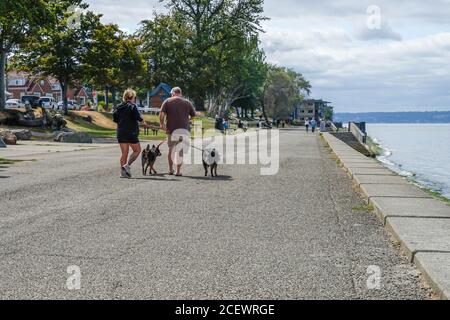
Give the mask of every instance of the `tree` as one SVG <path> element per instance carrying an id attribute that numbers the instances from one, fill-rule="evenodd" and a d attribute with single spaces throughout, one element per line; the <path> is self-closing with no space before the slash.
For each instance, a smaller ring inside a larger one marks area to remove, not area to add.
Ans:
<path id="1" fill-rule="evenodd" d="M 71 0 L 48 2 L 54 6 L 53 11 L 57 22 L 44 28 L 37 34 L 32 34 L 27 37 L 26 41 L 14 57 L 15 64 L 22 68 L 43 76 L 52 76 L 59 80 L 61 87 L 64 108 L 64 112 L 67 113 L 67 93 L 70 86 L 80 85 L 83 78 L 84 69 L 83 62 L 87 54 L 90 42 L 93 37 L 93 34 L 100 24 L 100 16 L 88 11 L 79 15 L 70 10 L 74 6 L 78 6 L 82 9 L 87 9 L 88 5 L 84 4 L 81 0 Z M 75 15 L 79 21 L 73 21 Z"/>
<path id="2" fill-rule="evenodd" d="M 109 90 L 113 87 L 118 85 L 117 73 L 119 73 L 120 45 L 120 40 L 122 36 L 122 33 L 117 25 L 111 24 L 106 25 L 99 25 L 94 31 L 92 37 L 92 41 L 88 43 L 88 51 L 85 57 L 83 67 L 84 71 L 85 83 L 86 83 L 94 88 L 104 89 L 106 106 L 109 106 Z"/>
<path id="3" fill-rule="evenodd" d="M 268 123 L 268 116 L 275 118 L 286 118 L 292 113 L 292 109 L 295 104 L 303 100 L 305 94 L 310 95 L 311 86 L 309 82 L 303 77 L 303 75 L 292 70 L 276 66 L 269 66 L 266 82 L 263 89 L 263 93 L 261 97 L 262 101 L 263 111 L 265 119 Z"/>
<path id="4" fill-rule="evenodd" d="M 145 65 L 141 54 L 138 49 L 140 43 L 135 37 L 127 35 L 119 29 L 118 25 L 112 24 L 103 25 L 101 23 L 93 32 L 92 39 L 87 43 L 88 49 L 83 61 L 83 66 L 85 82 L 93 87 L 104 89 L 105 93 L 105 100 L 107 107 L 109 104 L 109 92 L 112 92 L 113 102 L 115 105 L 115 94 L 119 88 L 129 87 L 143 84 L 143 75 Z"/>
<path id="5" fill-rule="evenodd" d="M 118 88 L 138 87 L 145 85 L 145 75 L 146 65 L 141 52 L 139 50 L 140 40 L 132 36 L 124 36 L 120 38 L 119 47 L 120 47 L 119 54 L 119 59 L 118 63 L 119 67 L 119 71 L 117 75 L 118 81 Z"/>
<path id="6" fill-rule="evenodd" d="M 189 67 L 186 72 L 189 76 L 190 81 L 186 82 L 186 88 L 189 95 L 195 102 L 197 106 L 202 107 L 205 97 L 214 95 L 221 84 L 212 82 L 213 76 L 222 70 L 213 68 L 216 62 L 215 55 L 220 52 L 222 45 L 226 45 L 235 40 L 256 36 L 262 31 L 261 22 L 266 19 L 263 15 L 263 0 L 240 0 L 236 1 L 228 0 L 166 0 L 167 7 L 171 10 L 172 16 L 179 21 L 178 24 L 186 27 L 190 32 L 186 34 L 188 54 L 185 59 Z M 221 53 L 229 53 L 227 50 Z"/>
<path id="7" fill-rule="evenodd" d="M 181 22 L 182 19 L 176 14 L 164 15 L 155 13 L 153 20 L 142 20 L 140 29 L 137 31 L 136 36 L 141 42 L 140 46 L 143 58 L 146 64 L 146 85 L 151 88 L 158 86 L 162 82 L 167 82 L 184 88 L 189 81 L 193 80 L 189 74 L 188 57 L 190 53 L 188 47 L 191 30 Z"/>
<path id="8" fill-rule="evenodd" d="M 30 1 L 24 0 L 1 0 L 0 3 L 0 110 L 5 110 L 5 94 L 6 88 L 5 84 L 6 76 L 6 61 L 11 52 L 26 41 L 28 35 L 38 32 L 41 27 L 46 23 L 50 23 L 53 21 L 50 12 L 50 6 L 43 0 Z"/>
<path id="9" fill-rule="evenodd" d="M 259 47 L 259 40 L 257 36 L 233 40 L 222 45 L 217 58 L 217 66 L 213 69 L 222 71 L 215 74 L 215 86 L 218 91 L 211 93 L 214 98 L 214 102 L 209 104 L 207 110 L 212 114 L 219 114 L 223 116 L 232 106 L 236 107 L 237 102 L 241 102 L 254 103 L 261 87 L 264 83 L 267 71 L 266 70 L 265 57 L 264 53 Z"/>

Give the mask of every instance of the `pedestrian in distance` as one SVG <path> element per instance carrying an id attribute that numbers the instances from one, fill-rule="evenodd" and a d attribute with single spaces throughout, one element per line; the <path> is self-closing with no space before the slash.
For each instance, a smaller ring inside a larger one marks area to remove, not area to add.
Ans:
<path id="1" fill-rule="evenodd" d="M 121 151 L 120 166 L 121 164 L 121 178 L 132 178 L 131 170 L 131 166 L 139 156 L 141 152 L 141 148 L 139 138 L 139 134 L 140 130 L 139 123 L 143 124 L 145 128 L 149 126 L 142 117 L 135 102 L 136 100 L 136 92 L 131 89 L 127 89 L 123 95 L 123 102 L 113 109 L 113 119 L 116 124 L 117 122 L 117 138 Z M 128 159 L 130 147 L 132 151 L 132 153 Z"/>
<path id="2" fill-rule="evenodd" d="M 311 129 L 312 133 L 314 133 L 317 127 L 317 123 L 315 119 L 312 119 L 310 122 Z"/>
<path id="3" fill-rule="evenodd" d="M 308 133 L 309 132 L 309 128 L 310 124 L 309 118 L 305 118 L 305 122 L 306 132 Z"/>

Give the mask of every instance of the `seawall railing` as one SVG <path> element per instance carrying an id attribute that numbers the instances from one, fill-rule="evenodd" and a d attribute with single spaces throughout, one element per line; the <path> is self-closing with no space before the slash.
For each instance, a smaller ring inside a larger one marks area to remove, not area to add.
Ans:
<path id="1" fill-rule="evenodd" d="M 350 121 L 348 130 L 356 137 L 358 141 L 364 145 L 366 144 L 367 138 L 367 134 L 364 129 L 364 131 L 363 132 L 362 128 L 365 128 L 365 123 L 359 123 L 351 122 Z"/>

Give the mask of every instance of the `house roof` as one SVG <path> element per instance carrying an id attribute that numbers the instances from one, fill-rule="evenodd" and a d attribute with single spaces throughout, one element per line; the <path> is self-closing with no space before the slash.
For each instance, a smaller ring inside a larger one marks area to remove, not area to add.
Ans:
<path id="1" fill-rule="evenodd" d="M 168 94 L 170 94 L 172 87 L 169 85 L 165 83 L 160 83 L 154 90 L 150 92 L 150 97 L 156 96 L 162 90 L 163 90 Z"/>

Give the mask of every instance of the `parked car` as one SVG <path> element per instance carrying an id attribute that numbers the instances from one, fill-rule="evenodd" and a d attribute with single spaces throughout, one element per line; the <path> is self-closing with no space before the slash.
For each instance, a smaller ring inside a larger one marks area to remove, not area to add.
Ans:
<path id="1" fill-rule="evenodd" d="M 52 97 L 41 97 L 38 102 L 40 106 L 46 109 L 57 109 L 57 104 L 54 98 Z"/>
<path id="2" fill-rule="evenodd" d="M 10 99 L 6 101 L 6 109 L 15 109 L 23 107 L 23 105 L 20 101 L 19 99 Z"/>
<path id="3" fill-rule="evenodd" d="M 82 108 L 75 102 L 77 101 L 72 100 L 68 100 L 68 104 L 67 106 L 68 110 L 79 110 Z M 63 101 L 59 101 L 61 102 L 58 102 L 57 107 L 58 111 L 60 108 L 62 111 L 63 107 Z"/>
<path id="4" fill-rule="evenodd" d="M 147 106 L 138 105 L 138 109 L 140 112 L 141 113 L 149 113 L 158 115 L 160 111 L 160 109 L 155 108 L 151 108 Z"/>
<path id="5" fill-rule="evenodd" d="M 23 95 L 20 100 L 21 104 L 25 105 L 28 101 L 30 105 L 30 106 L 34 108 L 39 107 L 39 101 L 40 97 L 39 96 L 29 95 Z"/>

